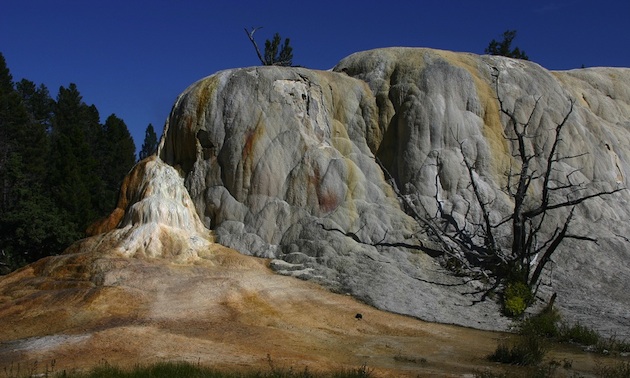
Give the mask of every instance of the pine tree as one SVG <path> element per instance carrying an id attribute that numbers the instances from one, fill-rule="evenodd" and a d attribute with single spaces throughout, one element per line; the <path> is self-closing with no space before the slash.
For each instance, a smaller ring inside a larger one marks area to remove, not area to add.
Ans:
<path id="1" fill-rule="evenodd" d="M 47 130 L 50 124 L 50 116 L 53 102 L 44 86 L 36 87 L 34 83 L 22 79 L 14 88 L 5 60 L 0 58 L 0 110 L 0 142 L 3 158 L 0 167 L 0 180 L 2 187 L 2 199 L 0 203 L 0 269 L 6 272 L 44 256 L 60 252 L 68 244 L 78 236 L 72 231 L 75 227 L 69 219 L 65 218 L 51 199 L 49 187 L 45 183 L 49 151 Z"/>
<path id="2" fill-rule="evenodd" d="M 275 33 L 272 40 L 266 40 L 265 45 L 264 57 L 265 61 L 265 65 L 291 66 L 293 56 L 292 52 L 292 48 L 289 44 L 291 39 L 286 38 L 283 45 L 281 47 L 281 38 L 279 34 Z"/>
<path id="3" fill-rule="evenodd" d="M 104 183 L 100 177 L 102 173 L 97 160 L 97 154 L 104 149 L 99 145 L 102 141 L 102 130 L 100 126 L 98 112 L 94 106 L 89 106 L 85 104 L 75 84 L 71 84 L 68 88 L 60 87 L 53 118 L 50 185 L 54 190 L 53 197 L 55 201 L 78 225 L 79 229 L 83 230 L 101 214 L 96 210 L 100 207 L 99 200 L 103 198 Z"/>
<path id="4" fill-rule="evenodd" d="M 262 64 L 268 66 L 272 65 L 283 66 L 292 66 L 292 61 L 293 57 L 292 48 L 290 45 L 290 39 L 286 38 L 283 45 L 281 47 L 281 36 L 276 32 L 272 40 L 266 40 L 265 45 L 264 56 L 261 52 L 254 38 L 255 33 L 260 27 L 258 28 L 253 28 L 250 32 L 247 28 L 245 31 L 250 41 L 255 49 L 257 55 Z"/>
<path id="5" fill-rule="evenodd" d="M 139 153 L 139 160 L 142 160 L 154 154 L 157 148 L 158 141 L 157 140 L 157 136 L 154 129 L 153 125 L 149 124 L 146 129 L 145 132 L 144 142 L 143 142 L 141 151 Z"/>
<path id="6" fill-rule="evenodd" d="M 19 94 L 15 89 L 13 81 L 4 58 L 0 56 L 0 172 L 0 212 L 3 216 L 14 207 L 18 201 L 16 187 L 25 170 L 23 166 L 25 158 L 23 149 L 28 142 L 27 137 L 28 129 L 28 113 Z"/>
<path id="7" fill-rule="evenodd" d="M 76 85 L 72 84 L 67 88 L 61 87 L 56 102 L 51 98 L 47 88 L 24 79 L 15 84 L 3 57 L 0 53 L 0 274 L 4 273 L 48 255 L 58 254 L 74 241 L 83 236 L 87 225 L 113 208 L 122 178 L 135 162 L 135 146 L 125 123 L 113 114 L 102 126 L 97 108 L 84 103 Z"/>
<path id="8" fill-rule="evenodd" d="M 9 200 L 8 195 L 9 186 L 6 175 L 7 165 L 11 149 L 12 131 L 16 122 L 13 118 L 16 116 L 15 104 L 19 101 L 19 96 L 15 93 L 13 79 L 7 66 L 3 55 L 0 53 L 0 212 L 4 211 L 6 204 Z M 23 111 L 17 111 L 22 113 Z"/>
<path id="9" fill-rule="evenodd" d="M 4 57 L 2 53 L 0 53 L 0 94 L 5 94 L 13 91 L 13 79 Z"/>
<path id="10" fill-rule="evenodd" d="M 523 51 L 516 47 L 512 49 L 511 45 L 516 36 L 516 30 L 508 30 L 503 33 L 503 40 L 499 42 L 493 39 L 485 50 L 486 54 L 503 56 L 520 59 L 528 60 L 527 54 Z"/>
<path id="11" fill-rule="evenodd" d="M 48 89 L 45 85 L 41 84 L 38 86 L 33 82 L 26 79 L 23 79 L 16 84 L 16 90 L 20 95 L 28 111 L 31 122 L 41 124 L 47 131 L 50 129 L 51 125 L 52 114 L 54 106 L 54 102 L 50 96 Z"/>
<path id="12" fill-rule="evenodd" d="M 126 125 L 123 120 L 112 114 L 107 119 L 103 127 L 103 145 L 104 149 L 101 153 L 100 163 L 102 167 L 102 178 L 104 182 L 104 188 L 103 199 L 98 210 L 100 214 L 105 214 L 112 210 L 115 206 L 119 189 L 123 179 L 135 163 L 135 155 L 136 147 L 132 137 Z"/>
<path id="13" fill-rule="evenodd" d="M 16 90 L 19 94 L 26 109 L 28 116 L 28 127 L 23 127 L 23 133 L 21 142 L 23 155 L 28 157 L 29 165 L 31 166 L 30 173 L 36 176 L 33 181 L 42 181 L 42 179 L 47 173 L 49 146 L 48 132 L 51 128 L 52 114 L 54 107 L 54 102 L 50 96 L 47 88 L 43 85 L 38 86 L 34 83 L 25 79 L 23 79 L 16 84 Z"/>

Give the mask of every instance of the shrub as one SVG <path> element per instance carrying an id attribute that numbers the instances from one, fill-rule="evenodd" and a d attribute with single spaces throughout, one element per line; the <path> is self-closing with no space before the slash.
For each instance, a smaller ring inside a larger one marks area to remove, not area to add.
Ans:
<path id="1" fill-rule="evenodd" d="M 557 342 L 567 342 L 574 343 L 589 347 L 588 350 L 603 354 L 614 353 L 626 353 L 630 352 L 630 343 L 623 340 L 619 340 L 615 335 L 605 338 L 603 337 L 590 327 L 577 323 L 570 326 L 564 322 L 558 329 L 558 334 L 556 338 Z"/>
<path id="2" fill-rule="evenodd" d="M 597 376 L 604 378 L 630 378 L 630 362 L 617 363 L 618 364 L 614 366 L 600 366 L 597 370 Z"/>
<path id="3" fill-rule="evenodd" d="M 519 326 L 519 333 L 524 336 L 529 335 L 535 335 L 546 338 L 557 338 L 561 332 L 558 326 L 561 317 L 558 311 L 552 308 L 547 308 L 538 314 L 527 318 L 522 321 Z"/>
<path id="4" fill-rule="evenodd" d="M 488 357 L 491 361 L 509 364 L 526 366 L 533 365 L 537 365 L 542 361 L 548 350 L 548 345 L 544 338 L 534 335 L 529 335 L 525 336 L 521 336 L 510 346 L 504 343 L 499 344 L 497 348 L 493 354 Z"/>
<path id="5" fill-rule="evenodd" d="M 579 323 L 577 323 L 571 326 L 565 323 L 560 326 L 558 338 L 558 341 L 563 342 L 571 342 L 583 345 L 594 345 L 599 344 L 600 338 L 597 332 L 590 328 Z"/>
<path id="6" fill-rule="evenodd" d="M 620 340 L 614 335 L 607 338 L 602 338 L 600 335 L 598 341 L 595 345 L 595 350 L 600 353 L 604 353 L 606 354 L 612 352 L 616 352 L 625 353 L 630 352 L 630 343 Z"/>
<path id="7" fill-rule="evenodd" d="M 503 311 L 506 316 L 513 317 L 517 317 L 522 315 L 526 309 L 531 303 L 534 297 L 528 285 L 520 281 L 508 282 L 503 294 Z"/>
<path id="8" fill-rule="evenodd" d="M 496 351 L 487 358 L 491 361 L 510 364 L 513 363 L 512 353 L 510 347 L 505 343 L 500 343 L 495 350 Z"/>

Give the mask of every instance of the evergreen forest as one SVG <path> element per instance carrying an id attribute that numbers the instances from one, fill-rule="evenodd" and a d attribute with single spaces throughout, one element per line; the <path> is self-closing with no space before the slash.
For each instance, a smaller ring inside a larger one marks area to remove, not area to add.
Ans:
<path id="1" fill-rule="evenodd" d="M 43 257 L 60 253 L 73 242 L 85 236 L 85 230 L 94 221 L 108 214 L 115 206 L 120 185 L 124 177 L 136 162 L 136 147 L 125 122 L 112 113 L 102 124 L 96 106 L 85 104 L 75 83 L 60 87 L 54 100 L 44 84 L 38 85 L 26 79 L 14 82 L 4 57 L 0 52 L 0 274 L 4 274 Z M 156 142 L 151 140 L 142 148 L 154 151 Z"/>

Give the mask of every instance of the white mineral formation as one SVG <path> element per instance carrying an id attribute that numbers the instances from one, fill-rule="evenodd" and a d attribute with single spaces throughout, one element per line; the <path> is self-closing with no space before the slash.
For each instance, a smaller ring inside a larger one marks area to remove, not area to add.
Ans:
<path id="1" fill-rule="evenodd" d="M 107 220 L 101 223 L 117 225 L 114 230 L 101 229 L 100 232 L 109 231 L 98 236 L 94 248 L 100 250 L 105 248 L 117 255 L 126 257 L 159 258 L 167 258 L 180 262 L 193 261 L 208 249 L 213 240 L 211 233 L 200 221 L 181 177 L 175 169 L 154 156 L 137 164 L 127 177 L 122 187 L 118 207 Z"/>
<path id="2" fill-rule="evenodd" d="M 571 101 L 576 102 L 564 128 L 558 152 L 559 163 L 554 166 L 552 178 L 565 183 L 568 175 L 574 187 L 556 194 L 563 198 L 575 198 L 577 188 L 580 195 L 629 187 L 630 154 L 630 68 L 593 68 L 551 73 L 533 62 L 490 56 L 482 56 L 424 49 L 393 48 L 357 53 L 341 61 L 334 69 L 368 82 L 379 106 L 379 124 L 384 131 L 377 152 L 404 192 L 430 209 L 435 209 L 436 195 L 455 216 L 463 217 L 472 201 L 471 187 L 461 159 L 464 154 L 474 163 L 479 184 L 495 211 L 497 220 L 509 214 L 514 205 L 504 192 L 507 172 L 515 165 L 506 116 L 500 115 L 497 97 L 523 123 L 531 117 L 526 147 L 537 157 L 530 163 L 542 173 L 555 128 L 569 112 Z M 630 283 L 628 229 L 630 192 L 626 190 L 614 195 L 592 199 L 577 207 L 569 229 L 572 235 L 587 236 L 597 239 L 597 243 L 567 238 L 546 273 L 541 292 L 558 292 L 558 305 L 567 319 L 592 325 L 604 333 L 627 332 L 630 327 Z M 543 233 L 551 233 L 565 221 L 567 210 L 549 213 L 551 219 Z M 540 194 L 541 186 L 535 185 L 530 189 L 534 198 Z M 497 94 L 494 78 L 497 74 L 499 86 Z"/>
<path id="3" fill-rule="evenodd" d="M 569 112 L 571 100 L 575 102 L 558 152 L 563 158 L 553 176 L 562 179 L 570 172 L 573 182 L 597 191 L 628 186 L 630 127 L 630 70 L 606 68 L 551 73 L 534 63 L 504 58 L 422 49 L 393 48 L 356 53 L 341 61 L 331 72 L 281 67 L 259 67 L 222 71 L 190 86 L 178 99 L 167 123 L 158 153 L 160 159 L 178 169 L 202 223 L 214 232 L 218 242 L 247 254 L 275 259 L 271 264 L 278 272 L 316 281 L 336 290 L 350 294 L 383 309 L 429 320 L 483 328 L 504 328 L 508 324 L 490 300 L 471 306 L 475 284 L 461 281 L 441 268 L 431 256 L 440 252 L 414 220 L 404 213 L 392 188 L 393 183 L 410 200 L 434 214 L 437 200 L 456 217 L 463 218 L 469 210 L 472 195 L 462 156 L 472 161 L 484 195 L 492 204 L 493 215 L 498 219 L 510 213 L 512 199 L 503 192 L 506 174 L 514 164 L 505 118 L 500 112 L 497 97 L 521 120 L 532 116 L 531 136 L 528 146 L 538 156 L 532 163 L 541 167 L 555 125 Z M 630 312 L 627 228 L 629 195 L 625 192 L 595 199 L 577 208 L 570 232 L 597 238 L 599 244 L 571 239 L 558 251 L 544 277 L 540 295 L 558 292 L 557 304 L 568 320 L 579 320 L 607 332 L 630 330 Z M 376 161 L 377 157 L 395 179 L 390 183 Z M 567 213 L 561 211 L 549 216 L 561 223 Z M 493 75 L 499 75 L 499 84 L 496 88 Z M 541 187 L 531 187 L 534 197 Z"/>

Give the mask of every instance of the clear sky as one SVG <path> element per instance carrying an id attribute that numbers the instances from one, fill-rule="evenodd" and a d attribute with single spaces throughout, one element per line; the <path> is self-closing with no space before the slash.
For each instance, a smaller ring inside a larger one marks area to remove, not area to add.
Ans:
<path id="1" fill-rule="evenodd" d="M 294 64 L 317 69 L 329 69 L 344 57 L 354 52 L 381 47 L 399 46 L 426 47 L 482 54 L 491 39 L 499 40 L 506 29 L 518 30 L 514 44 L 526 52 L 531 60 L 549 69 L 568 69 L 595 66 L 630 67 L 630 0 L 488 1 L 484 0 L 448 1 L 359 0 L 277 1 L 107 0 L 0 0 L 0 52 L 4 55 L 15 82 L 24 78 L 47 86 L 52 96 L 56 97 L 59 87 L 75 83 L 85 102 L 98 108 L 102 120 L 113 113 L 125 121 L 139 149 L 147 126 L 151 122 L 160 136 L 167 116 L 178 94 L 195 81 L 222 69 L 258 65 L 259 61 L 243 29 L 263 26 L 255 35 L 260 46 L 276 32 L 292 40 Z"/>

